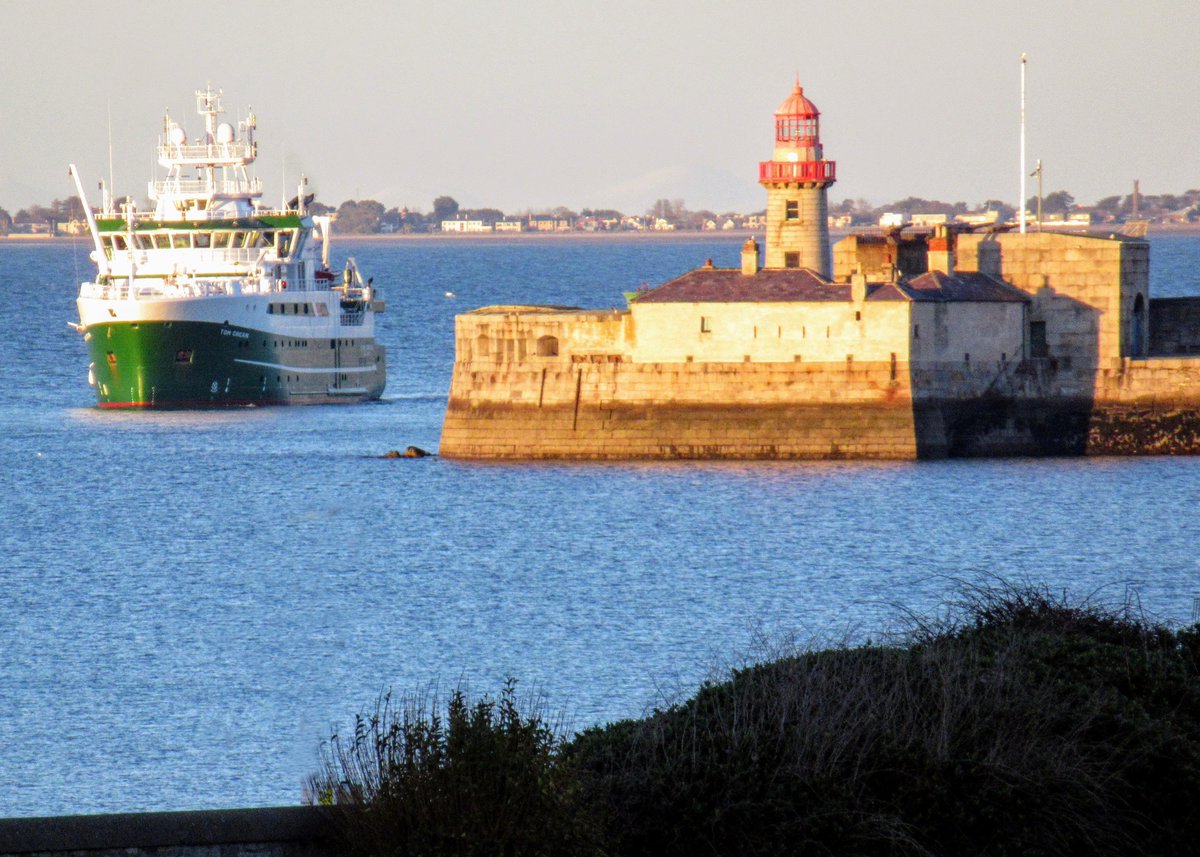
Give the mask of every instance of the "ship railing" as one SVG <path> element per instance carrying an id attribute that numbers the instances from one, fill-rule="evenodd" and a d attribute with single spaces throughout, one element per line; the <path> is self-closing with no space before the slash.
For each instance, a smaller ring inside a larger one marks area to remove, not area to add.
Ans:
<path id="1" fill-rule="evenodd" d="M 283 281 L 264 277 L 235 278 L 215 280 L 165 277 L 135 277 L 131 287 L 128 277 L 114 277 L 111 281 L 86 283 L 81 286 L 80 296 L 88 299 L 124 300 L 208 297 L 258 294 L 283 296 L 306 293 L 316 289 L 315 279 Z M 342 312 L 343 325 L 362 326 L 365 312 Z"/>
<path id="2" fill-rule="evenodd" d="M 366 316 L 366 312 L 342 312 L 340 315 L 340 323 L 344 326 L 363 326 Z"/>
<path id="3" fill-rule="evenodd" d="M 153 250 L 139 250 L 132 253 L 116 251 L 109 259 L 119 267 L 122 263 L 128 263 L 130 259 L 139 268 L 167 267 L 168 268 L 182 267 L 194 269 L 253 264 L 258 262 L 262 248 L 204 249 L 161 248 Z M 232 274 L 240 273 L 235 270 L 228 273 Z M 117 271 L 121 275 L 125 274 L 121 271 Z M 274 261 L 273 257 L 267 261 Z"/>
<path id="4" fill-rule="evenodd" d="M 262 178 L 256 177 L 244 180 L 167 179 L 148 182 L 149 193 L 154 198 L 167 194 L 183 196 L 207 196 L 215 194 L 230 195 L 262 194 Z"/>
<path id="5" fill-rule="evenodd" d="M 158 145 L 158 158 L 175 161 L 197 161 L 207 163 L 216 163 L 222 161 L 253 161 L 257 156 L 257 143 L 234 142 L 222 144 L 189 144 L 177 145 L 169 143 Z"/>
<path id="6" fill-rule="evenodd" d="M 297 212 L 293 210 L 270 208 L 255 208 L 252 213 L 245 215 L 224 215 L 215 211 L 209 219 L 219 221 L 264 216 L 268 217 L 277 216 L 296 216 Z M 133 223 L 150 222 L 161 222 L 155 211 L 151 210 L 133 212 L 131 219 Z M 114 218 L 126 221 L 125 215 L 106 211 L 95 207 L 94 212 L 98 218 L 109 220 Z M 177 221 L 181 224 L 192 224 L 205 221 L 198 221 L 190 218 L 186 220 Z M 166 225 L 171 226 L 174 221 L 168 221 Z"/>
<path id="7" fill-rule="evenodd" d="M 202 281 L 194 280 L 173 282 L 156 278 L 149 281 L 139 281 L 135 279 L 132 285 L 124 278 L 108 283 L 86 283 L 81 289 L 81 296 L 87 298 L 119 301 L 206 297 L 217 296 L 231 296 L 247 291 L 238 288 L 235 281 Z"/>

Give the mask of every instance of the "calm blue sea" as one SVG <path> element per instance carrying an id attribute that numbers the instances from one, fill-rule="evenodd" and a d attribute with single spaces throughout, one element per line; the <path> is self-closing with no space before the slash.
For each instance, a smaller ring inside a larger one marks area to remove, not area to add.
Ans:
<path id="1" fill-rule="evenodd" d="M 90 272 L 86 245 L 0 247 L 0 474 L 0 816 L 297 804 L 321 739 L 390 686 L 402 691 L 467 682 L 478 691 L 497 689 L 508 675 L 543 693 L 577 727 L 634 715 L 695 686 L 703 677 L 790 636 L 823 639 L 879 634 L 907 611 L 932 611 L 963 581 L 997 575 L 1118 602 L 1131 598 L 1165 621 L 1190 623 L 1200 590 L 1200 458 L 777 464 L 488 465 L 375 457 L 410 444 L 436 450 L 452 362 L 454 313 L 495 302 L 622 306 L 621 291 L 660 281 L 704 262 L 737 266 L 738 240 L 344 243 L 387 294 L 380 336 L 389 349 L 390 379 L 384 402 L 369 405 L 179 413 L 103 413 L 95 409 L 83 344 L 70 327 L 78 282 Z M 1200 294 L 1200 237 L 1153 238 L 1154 294 Z"/>

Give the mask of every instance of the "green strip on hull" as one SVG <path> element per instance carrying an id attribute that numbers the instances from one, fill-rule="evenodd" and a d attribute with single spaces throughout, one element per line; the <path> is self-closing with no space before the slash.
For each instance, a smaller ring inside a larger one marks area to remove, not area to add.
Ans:
<path id="1" fill-rule="evenodd" d="M 252 217 L 218 220 L 194 220 L 164 221 L 146 220 L 134 222 L 134 231 L 176 230 L 203 231 L 238 229 L 286 228 L 312 227 L 311 218 L 288 214 L 286 215 L 256 215 Z M 121 218 L 97 218 L 97 229 L 101 232 L 125 232 L 128 228 L 126 221 Z"/>
<path id="2" fill-rule="evenodd" d="M 352 402 L 380 398 L 386 381 L 385 349 L 368 340 L 294 339 L 224 324 L 192 322 L 101 323 L 88 328 L 86 340 L 100 408 L 214 408 L 256 404 L 286 404 Z"/>

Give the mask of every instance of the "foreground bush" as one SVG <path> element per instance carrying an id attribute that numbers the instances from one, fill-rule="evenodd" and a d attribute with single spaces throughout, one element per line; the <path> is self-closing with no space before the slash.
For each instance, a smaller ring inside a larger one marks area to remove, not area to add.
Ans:
<path id="1" fill-rule="evenodd" d="M 309 794 L 315 802 L 354 810 L 342 816 L 347 848 L 362 855 L 475 855 L 497 857 L 592 854 L 592 823 L 582 811 L 580 783 L 560 751 L 561 737 L 536 703 L 531 714 L 523 715 L 517 710 L 514 682 L 508 682 L 497 702 L 485 697 L 471 704 L 462 690 L 453 691 L 441 715 L 437 697 L 410 697 L 394 708 L 390 695 L 381 698 L 372 714 L 357 716 L 352 740 L 333 735 L 324 748 L 322 770 L 309 780 Z"/>
<path id="2" fill-rule="evenodd" d="M 416 763 L 390 749 L 393 737 L 366 755 L 373 766 L 357 774 L 343 763 L 325 777 L 337 801 L 364 801 L 373 832 L 366 849 L 377 854 L 510 854 L 581 853 L 597 841 L 611 855 L 946 854 L 1032 855 L 1181 854 L 1200 837 L 1200 629 L 1173 631 L 1120 611 L 1069 603 L 1040 590 L 975 591 L 947 621 L 919 624 L 895 645 L 807 651 L 735 672 L 725 682 L 705 684 L 693 699 L 646 717 L 589 730 L 564 745 L 546 735 L 517 742 L 532 769 L 490 749 L 473 757 L 510 759 L 468 770 L 441 751 Z M 488 748 L 510 732 L 543 734 L 514 712 L 471 719 L 461 698 L 456 721 Z M 418 718 L 403 727 L 401 746 L 450 746 L 425 736 L 441 729 L 440 720 Z M 544 837 L 514 832 L 532 813 L 547 822 Z M 459 799 L 482 795 L 479 808 L 447 803 L 447 789 Z M 412 811 L 431 802 L 441 808 L 437 814 Z M 472 819 L 469 828 L 453 820 L 458 811 Z"/>

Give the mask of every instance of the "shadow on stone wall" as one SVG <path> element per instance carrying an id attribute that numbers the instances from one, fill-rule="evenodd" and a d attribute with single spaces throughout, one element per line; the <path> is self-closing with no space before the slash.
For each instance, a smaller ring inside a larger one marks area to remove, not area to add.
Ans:
<path id="1" fill-rule="evenodd" d="M 1099 358 L 1099 310 L 1044 285 L 1036 291 L 1029 313 L 1030 325 L 1045 324 L 1046 338 L 1038 343 L 1039 355 L 983 366 L 966 363 L 928 368 L 910 367 L 918 458 L 1021 456 L 1066 456 L 1087 454 L 1096 405 L 1095 395 Z M 999 271 L 999 245 L 981 246 L 981 256 L 993 270 Z M 1028 327 L 1025 348 L 1030 351 Z"/>

